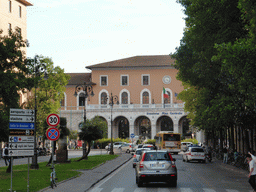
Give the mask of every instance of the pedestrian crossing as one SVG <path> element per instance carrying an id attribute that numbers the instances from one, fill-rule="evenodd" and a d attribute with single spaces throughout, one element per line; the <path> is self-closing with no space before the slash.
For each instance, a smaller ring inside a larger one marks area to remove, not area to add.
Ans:
<path id="1" fill-rule="evenodd" d="M 241 190 L 229 189 L 221 189 L 215 188 L 217 189 L 205 188 L 169 188 L 151 188 L 144 187 L 140 188 L 136 188 L 135 190 L 131 189 L 123 188 L 115 188 L 111 190 L 110 191 L 103 188 L 94 188 L 89 191 L 92 192 L 146 192 L 150 191 L 159 192 L 169 192 L 173 191 L 178 192 L 221 192 L 219 191 L 226 192 L 241 192 Z M 244 192 L 253 192 L 253 190 L 244 190 Z"/>

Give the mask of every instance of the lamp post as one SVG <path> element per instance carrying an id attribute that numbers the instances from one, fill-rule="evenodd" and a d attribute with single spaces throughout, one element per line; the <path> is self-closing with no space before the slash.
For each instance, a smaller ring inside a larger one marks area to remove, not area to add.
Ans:
<path id="1" fill-rule="evenodd" d="M 85 93 L 80 93 L 79 97 L 80 97 L 84 99 L 84 125 L 86 122 L 86 109 L 85 104 L 86 106 L 86 100 L 89 96 L 93 97 L 94 95 L 93 90 L 92 83 L 88 83 L 88 85 L 85 81 L 84 84 L 77 85 L 75 88 L 75 92 L 74 96 L 76 97 L 78 96 L 78 92 L 82 91 Z M 84 156 L 86 152 L 85 147 L 84 145 L 83 150 L 83 156 Z"/>
<path id="2" fill-rule="evenodd" d="M 33 169 L 39 169 L 39 166 L 37 160 L 37 143 L 36 139 L 37 125 L 37 111 L 36 90 L 37 88 L 36 77 L 38 77 L 42 74 L 44 74 L 44 79 L 47 80 L 48 78 L 48 76 L 46 70 L 46 64 L 40 62 L 39 56 L 37 55 L 36 55 L 33 60 L 33 70 L 34 74 L 35 96 L 35 108 L 34 106 L 35 113 L 35 117 L 34 134 L 34 156 L 32 158 L 32 163 L 30 168 Z"/>
<path id="3" fill-rule="evenodd" d="M 113 125 L 112 120 L 112 113 L 113 105 L 116 104 L 118 105 L 119 104 L 118 97 L 119 96 L 115 95 L 113 97 L 112 93 L 111 91 L 111 96 L 109 98 L 107 97 L 104 99 L 109 100 L 109 103 L 111 111 L 111 144 L 110 151 L 110 155 L 114 155 L 113 148 L 113 130 L 112 123 Z"/>

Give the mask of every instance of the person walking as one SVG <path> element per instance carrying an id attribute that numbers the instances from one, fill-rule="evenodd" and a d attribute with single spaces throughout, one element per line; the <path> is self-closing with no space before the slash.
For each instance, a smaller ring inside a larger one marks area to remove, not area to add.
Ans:
<path id="1" fill-rule="evenodd" d="M 249 181 L 248 181 L 253 189 L 254 191 L 255 192 L 256 192 L 256 185 L 255 181 L 256 177 L 256 172 L 255 161 L 252 160 L 252 156 L 249 154 L 247 154 L 246 157 L 247 161 L 249 165 L 249 172 L 250 170 L 248 177 L 249 177 Z"/>
<path id="2" fill-rule="evenodd" d="M 227 164 L 228 156 L 228 151 L 226 147 L 224 147 L 223 152 L 223 163 L 226 164 Z"/>
<path id="3" fill-rule="evenodd" d="M 7 167 L 9 163 L 8 150 L 7 146 L 6 144 L 4 150 L 3 148 L 2 156 L 5 162 L 5 163 Z"/>

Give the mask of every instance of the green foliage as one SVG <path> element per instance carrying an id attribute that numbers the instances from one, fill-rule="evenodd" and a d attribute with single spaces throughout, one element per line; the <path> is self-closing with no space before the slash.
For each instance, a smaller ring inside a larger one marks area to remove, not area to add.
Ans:
<path id="1" fill-rule="evenodd" d="M 76 130 L 70 130 L 69 139 L 76 140 L 77 140 L 78 136 L 78 131 Z"/>
<path id="2" fill-rule="evenodd" d="M 105 147 L 110 143 L 111 143 L 111 139 L 103 138 L 104 139 L 99 139 L 95 141 L 95 145 L 99 145 L 99 147 L 103 148 L 101 149 L 105 149 Z M 114 142 L 123 142 L 130 143 L 130 140 L 126 139 L 116 138 L 114 139 L 112 139 L 114 144 Z"/>
<path id="3" fill-rule="evenodd" d="M 48 115 L 52 113 L 58 113 L 58 111 L 60 107 L 60 103 L 64 96 L 64 93 L 66 89 L 65 86 L 67 85 L 68 81 L 70 78 L 70 76 L 64 73 L 64 69 L 62 69 L 58 66 L 54 67 L 52 59 L 47 57 L 40 56 L 40 63 L 42 64 L 46 64 L 46 67 L 48 78 L 47 80 L 43 79 L 43 73 L 38 79 L 37 77 L 38 82 L 35 83 L 39 85 L 38 86 L 36 90 L 37 116 L 37 133 L 40 135 L 44 135 L 45 131 L 48 127 L 48 126 L 45 122 Z M 34 108 L 35 104 L 35 90 L 33 87 L 33 96 L 32 96 L 28 98 L 28 102 L 26 104 L 26 108 L 30 109 Z M 32 65 L 34 60 L 30 60 L 31 65 Z"/>
<path id="4" fill-rule="evenodd" d="M 62 139 L 66 136 L 69 136 L 70 132 L 70 131 L 67 127 L 67 121 L 65 117 L 60 117 L 60 124 L 59 128 L 60 132 L 60 139 Z"/>
<path id="5" fill-rule="evenodd" d="M 19 29 L 17 29 L 14 32 L 10 31 L 9 36 L 2 36 L 2 30 L 0 30 L 0 120 L 1 124 L 0 129 L 1 134 L 0 135 L 0 141 L 8 141 L 9 127 L 8 125 L 9 121 L 9 116 L 10 108 L 21 108 L 20 103 L 19 105 L 20 94 L 25 92 L 33 87 L 34 83 L 34 78 L 28 78 L 28 74 L 30 73 L 26 59 L 26 55 L 24 50 L 27 45 L 26 40 L 22 39 Z"/>
<path id="6" fill-rule="evenodd" d="M 181 140 L 181 142 L 192 142 L 194 144 L 198 144 L 198 141 L 195 139 L 183 139 L 185 140 Z"/>
<path id="7" fill-rule="evenodd" d="M 148 139 L 148 140 L 143 143 L 145 144 L 155 144 L 155 139 Z"/>

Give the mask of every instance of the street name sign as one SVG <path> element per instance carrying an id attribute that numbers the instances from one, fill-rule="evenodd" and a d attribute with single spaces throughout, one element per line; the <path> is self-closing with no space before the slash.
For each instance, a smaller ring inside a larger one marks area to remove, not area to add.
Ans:
<path id="1" fill-rule="evenodd" d="M 34 123 L 30 123 L 16 122 L 9 122 L 9 129 L 34 129 Z"/>
<path id="2" fill-rule="evenodd" d="M 35 111 L 31 109 L 18 109 L 12 108 L 11 107 L 10 112 L 11 117 L 12 115 L 17 116 L 18 114 L 18 116 L 22 115 L 29 116 L 34 116 L 35 115 Z"/>
<path id="3" fill-rule="evenodd" d="M 9 149 L 9 156 L 33 156 L 34 154 L 34 150 L 18 150 L 14 149 L 16 150 Z"/>
<path id="4" fill-rule="evenodd" d="M 34 116 L 10 116 L 10 122 L 34 122 L 35 119 Z"/>
<path id="5" fill-rule="evenodd" d="M 34 130 L 30 130 L 26 129 L 28 130 L 24 129 L 25 130 L 19 129 L 10 129 L 9 134 L 11 136 L 16 136 L 14 135 L 21 136 L 34 136 L 35 132 Z"/>
<path id="6" fill-rule="evenodd" d="M 9 145 L 9 149 L 34 149 L 34 143 L 10 143 Z"/>
<path id="7" fill-rule="evenodd" d="M 12 143 L 22 142 L 25 143 L 23 142 L 30 143 L 34 143 L 34 136 L 10 136 L 9 138 L 9 142 Z"/>

